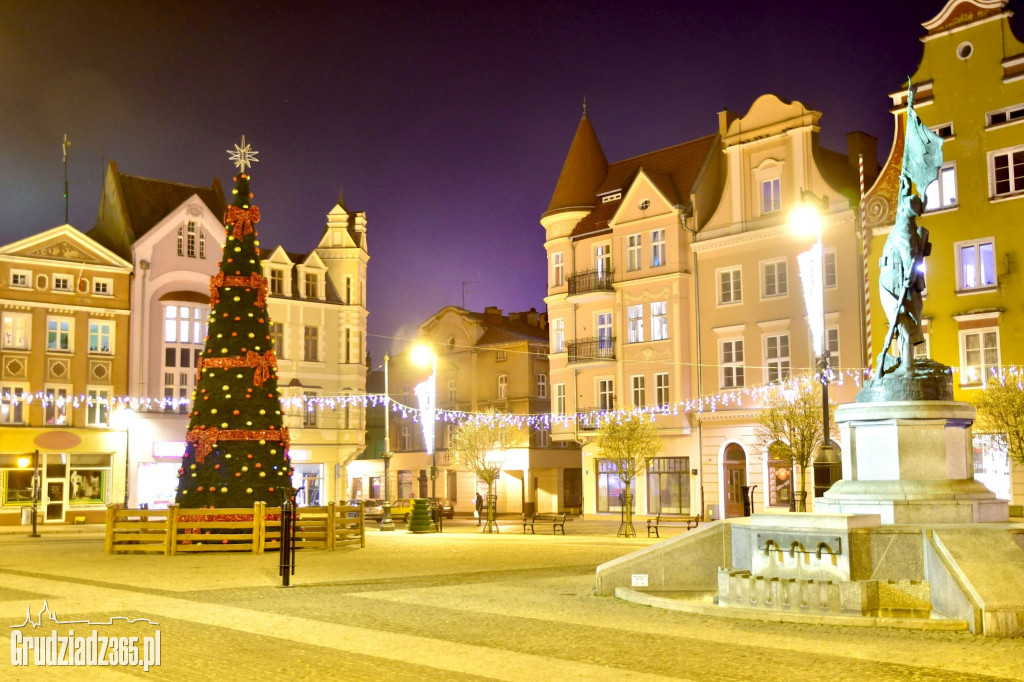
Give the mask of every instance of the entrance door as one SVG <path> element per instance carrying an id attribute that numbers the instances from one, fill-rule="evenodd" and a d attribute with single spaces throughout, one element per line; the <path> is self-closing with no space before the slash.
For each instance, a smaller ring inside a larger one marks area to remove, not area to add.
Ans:
<path id="1" fill-rule="evenodd" d="M 727 446 L 724 456 L 723 464 L 725 489 L 724 518 L 743 516 L 743 488 L 746 484 L 746 462 L 745 453 L 740 445 L 734 443 Z"/>
<path id="2" fill-rule="evenodd" d="M 45 522 L 64 522 L 64 482 L 49 480 L 46 485 Z"/>

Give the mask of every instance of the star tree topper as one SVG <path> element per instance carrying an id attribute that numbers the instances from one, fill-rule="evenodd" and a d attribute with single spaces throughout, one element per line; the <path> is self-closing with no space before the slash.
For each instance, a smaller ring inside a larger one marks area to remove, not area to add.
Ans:
<path id="1" fill-rule="evenodd" d="M 236 144 L 234 151 L 228 149 L 229 157 L 240 171 L 244 173 L 247 166 L 251 167 L 253 163 L 260 161 L 254 157 L 260 152 L 251 150 L 251 145 L 247 144 L 243 135 L 241 139 L 241 145 Z"/>

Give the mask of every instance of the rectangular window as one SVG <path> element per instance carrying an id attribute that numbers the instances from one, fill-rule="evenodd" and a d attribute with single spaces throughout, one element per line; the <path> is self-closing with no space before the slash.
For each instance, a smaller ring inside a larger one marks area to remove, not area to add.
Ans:
<path id="1" fill-rule="evenodd" d="M 643 342 L 644 338 L 643 333 L 643 306 L 641 304 L 627 307 L 628 325 L 628 343 L 638 343 Z"/>
<path id="2" fill-rule="evenodd" d="M 318 361 L 318 328 L 314 326 L 304 326 L 304 361 Z"/>
<path id="3" fill-rule="evenodd" d="M 840 357 L 839 334 L 839 329 L 834 327 L 826 329 L 826 343 L 829 353 L 829 366 L 835 374 L 842 367 Z M 821 356 L 815 356 L 815 368 L 820 367 Z M 919 350 L 923 347 L 919 345 L 915 351 L 915 358 L 920 356 Z"/>
<path id="4" fill-rule="evenodd" d="M 303 393 L 304 400 L 303 417 L 303 426 L 314 427 L 317 425 L 317 417 L 318 405 L 316 399 L 317 393 Z"/>
<path id="5" fill-rule="evenodd" d="M 495 357 L 496 361 L 501 362 L 508 360 L 508 352 L 503 350 L 501 351 L 496 351 L 496 355 Z"/>
<path id="6" fill-rule="evenodd" d="M 744 387 L 743 348 L 743 342 L 740 338 L 732 340 L 720 341 L 720 362 L 722 374 L 721 385 L 723 389 Z"/>
<path id="7" fill-rule="evenodd" d="M 93 283 L 93 295 L 106 296 L 112 295 L 113 283 L 112 279 L 98 278 L 94 278 Z"/>
<path id="8" fill-rule="evenodd" d="M 314 299 L 319 297 L 319 276 L 315 273 L 305 273 L 305 297 Z"/>
<path id="9" fill-rule="evenodd" d="M 645 387 L 645 377 L 642 375 L 631 376 L 632 407 L 637 408 L 643 408 L 646 406 Z"/>
<path id="10" fill-rule="evenodd" d="M 783 296 L 788 295 L 788 269 L 786 260 L 779 260 L 762 264 L 762 294 L 764 298 Z"/>
<path id="11" fill-rule="evenodd" d="M 48 318 L 47 323 L 47 350 L 54 351 L 67 351 L 71 350 L 71 319 Z"/>
<path id="12" fill-rule="evenodd" d="M 352 292 L 352 278 L 349 276 L 345 276 L 345 295 L 344 300 L 345 304 L 350 305 L 353 303 Z"/>
<path id="13" fill-rule="evenodd" d="M 537 398 L 548 398 L 548 390 L 547 392 L 548 382 L 547 375 L 543 374 L 537 374 Z"/>
<path id="14" fill-rule="evenodd" d="M 928 185 L 925 192 L 925 211 L 938 210 L 955 206 L 957 202 L 956 168 L 954 162 L 948 162 L 941 168 L 937 179 Z"/>
<path id="15" fill-rule="evenodd" d="M 767 373 L 767 381 L 771 383 L 785 380 L 789 378 L 790 372 L 789 339 L 788 334 L 779 334 L 765 337 L 765 342 Z"/>
<path id="16" fill-rule="evenodd" d="M 718 274 L 719 285 L 718 292 L 718 301 L 719 305 L 732 304 L 742 302 L 741 273 L 741 269 L 737 267 L 719 271 Z"/>
<path id="17" fill-rule="evenodd" d="M 498 375 L 498 399 L 508 399 L 508 376 L 504 374 Z"/>
<path id="18" fill-rule="evenodd" d="M 552 287 L 560 287 L 564 285 L 564 255 L 562 252 L 558 252 L 551 255 L 552 269 Z"/>
<path id="19" fill-rule="evenodd" d="M 688 457 L 669 458 L 665 456 L 651 459 L 647 469 L 647 497 L 649 514 L 690 514 L 690 466 Z"/>
<path id="20" fill-rule="evenodd" d="M 271 324 L 271 333 L 274 351 L 278 358 L 283 359 L 286 357 L 285 353 L 284 324 L 282 323 L 276 322 Z"/>
<path id="21" fill-rule="evenodd" d="M 781 210 L 781 202 L 780 179 L 776 179 L 768 180 L 761 182 L 762 192 L 762 214 L 767 214 L 776 212 Z"/>
<path id="22" fill-rule="evenodd" d="M 641 248 L 642 250 L 642 240 L 640 234 L 635 234 L 627 236 L 627 271 L 635 271 L 641 269 L 642 265 Z"/>
<path id="23" fill-rule="evenodd" d="M 28 349 L 30 335 L 29 333 L 31 316 L 27 314 L 3 312 L 2 320 L 3 348 Z"/>
<path id="24" fill-rule="evenodd" d="M 982 385 L 994 370 L 998 370 L 1000 362 L 999 335 L 998 328 L 975 329 L 960 332 L 961 360 L 961 385 Z"/>
<path id="25" fill-rule="evenodd" d="M 277 268 L 272 268 L 270 272 L 270 294 L 275 295 L 284 295 L 284 271 Z"/>
<path id="26" fill-rule="evenodd" d="M 1 386 L 0 389 L 0 423 L 11 424 L 20 424 L 24 423 L 24 416 L 25 412 L 24 407 L 24 387 Z"/>
<path id="27" fill-rule="evenodd" d="M 597 332 L 598 344 L 601 349 L 609 349 L 613 347 L 612 313 L 602 313 L 597 315 Z"/>
<path id="28" fill-rule="evenodd" d="M 598 245 L 594 249 L 594 260 L 595 268 L 599 274 L 604 274 L 609 272 L 611 268 L 611 249 L 609 244 Z"/>
<path id="29" fill-rule="evenodd" d="M 561 416 L 566 414 L 566 406 L 565 383 L 554 384 L 554 414 Z"/>
<path id="30" fill-rule="evenodd" d="M 407 423 L 401 425 L 400 435 L 401 451 L 411 451 L 411 438 L 410 427 Z"/>
<path id="31" fill-rule="evenodd" d="M 958 290 L 963 291 L 978 289 L 992 288 L 996 285 L 994 240 L 990 238 L 960 242 L 954 244 L 956 258 L 957 262 Z"/>
<path id="32" fill-rule="evenodd" d="M 110 354 L 112 349 L 111 342 L 113 335 L 114 322 L 91 322 L 89 324 L 89 336 L 88 340 L 90 353 L 99 353 Z"/>
<path id="33" fill-rule="evenodd" d="M 30 286 L 31 273 L 27 271 L 17 270 L 10 270 L 10 286 L 18 288 L 29 288 Z"/>
<path id="34" fill-rule="evenodd" d="M 1024 148 L 995 152 L 990 155 L 990 166 L 992 194 L 995 197 L 1012 195 L 1024 191 Z"/>
<path id="35" fill-rule="evenodd" d="M 86 424 L 92 426 L 108 426 L 108 421 L 109 408 L 108 404 L 109 394 L 106 389 L 91 389 L 87 391 L 86 412 Z"/>
<path id="36" fill-rule="evenodd" d="M 199 259 L 206 259 L 206 253 L 205 234 L 201 228 L 198 230 L 199 252 Z"/>
<path id="37" fill-rule="evenodd" d="M 997 111 L 990 112 L 986 114 L 986 122 L 987 126 L 991 126 L 998 125 L 1018 120 L 1024 119 L 1024 104 L 1019 104 Z"/>
<path id="38" fill-rule="evenodd" d="M 63 292 L 72 292 L 71 277 L 67 275 L 59 275 L 55 274 L 53 277 L 53 290 Z"/>
<path id="39" fill-rule="evenodd" d="M 604 459 L 597 459 L 596 464 L 597 470 L 596 474 L 597 484 L 596 506 L 598 512 L 621 512 L 625 504 L 625 486 L 619 475 L 615 461 Z M 635 508 L 636 496 L 634 492 L 631 496 L 631 507 Z M 635 486 L 631 483 L 631 490 L 635 490 Z"/>
<path id="40" fill-rule="evenodd" d="M 177 256 L 184 256 L 184 226 L 180 226 L 177 231 Z"/>
<path id="41" fill-rule="evenodd" d="M 560 353 L 565 351 L 565 340 L 564 319 L 555 319 L 552 323 L 552 353 Z"/>
<path id="42" fill-rule="evenodd" d="M 653 302 L 650 304 L 651 316 L 651 337 L 653 341 L 664 340 L 668 338 L 667 306 L 667 302 L 663 301 L 659 302 Z"/>
<path id="43" fill-rule="evenodd" d="M 455 379 L 448 379 L 448 401 L 451 403 L 457 403 L 457 383 Z"/>
<path id="44" fill-rule="evenodd" d="M 195 222 L 189 222 L 186 229 L 186 255 L 190 258 L 195 258 L 197 255 L 197 231 Z"/>
<path id="45" fill-rule="evenodd" d="M 109 502 L 110 457 L 102 455 L 72 455 L 70 463 L 68 499 L 70 505 L 80 505 L 103 504 Z"/>
<path id="46" fill-rule="evenodd" d="M 598 408 L 601 410 L 610 410 L 614 409 L 615 400 L 614 397 L 614 379 L 600 379 L 598 382 Z"/>
<path id="47" fill-rule="evenodd" d="M 837 272 L 836 251 L 833 249 L 823 250 L 824 270 L 823 276 L 825 288 L 833 288 L 837 286 Z"/>
<path id="48" fill-rule="evenodd" d="M 659 267 L 666 264 L 666 233 L 664 229 L 660 229 L 652 231 L 651 236 L 651 267 Z"/>
<path id="49" fill-rule="evenodd" d="M 656 393 L 655 400 L 657 406 L 663 408 L 668 406 L 670 401 L 669 384 L 669 373 L 658 373 L 654 375 L 655 381 L 655 389 Z"/>
<path id="50" fill-rule="evenodd" d="M 44 423 L 47 425 L 65 425 L 68 423 L 66 418 L 67 394 L 67 388 L 47 388 L 44 403 Z"/>

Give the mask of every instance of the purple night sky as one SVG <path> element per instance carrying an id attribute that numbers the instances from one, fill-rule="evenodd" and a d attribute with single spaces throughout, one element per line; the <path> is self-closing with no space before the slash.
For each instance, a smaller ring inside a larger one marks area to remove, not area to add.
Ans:
<path id="1" fill-rule="evenodd" d="M 0 6 L 0 242 L 5 244 L 63 223 L 61 140 L 69 135 L 70 223 L 85 232 L 93 227 L 106 161 L 115 160 L 123 173 L 207 186 L 217 176 L 228 190 L 234 170 L 226 153 L 243 135 L 260 152 L 252 181 L 264 247 L 282 243 L 291 252 L 313 248 L 342 186 L 348 208 L 367 212 L 370 255 L 368 292 L 370 348 L 375 360 L 441 306 L 462 303 L 462 281 L 468 281 L 467 308 L 543 309 L 546 264 L 539 218 L 547 206 L 587 96 L 591 119 L 610 162 L 715 132 L 719 109 L 745 113 L 757 96 L 770 92 L 821 110 L 824 143 L 845 152 L 845 133 L 858 128 L 879 137 L 879 159 L 887 156 L 893 130 L 887 95 L 915 71 L 921 52 L 922 23 L 941 11 L 945 0 L 738 2 L 694 0 L 667 2 L 178 2 L 65 2 L 14 0 Z"/>

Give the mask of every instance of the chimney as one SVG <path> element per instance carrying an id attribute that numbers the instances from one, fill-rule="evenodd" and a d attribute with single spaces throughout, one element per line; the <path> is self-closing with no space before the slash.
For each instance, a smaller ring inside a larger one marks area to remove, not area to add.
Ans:
<path id="1" fill-rule="evenodd" d="M 877 138 L 862 131 L 847 132 L 848 162 L 859 176 L 859 157 L 863 155 L 865 182 L 865 189 L 870 188 L 878 175 Z"/>
<path id="2" fill-rule="evenodd" d="M 500 324 L 502 320 L 502 310 L 495 306 L 486 306 L 484 313 L 484 319 L 486 323 Z"/>
<path id="3" fill-rule="evenodd" d="M 539 313 L 538 318 L 538 327 L 543 330 L 548 329 L 548 316 L 547 311 L 543 313 Z"/>
<path id="4" fill-rule="evenodd" d="M 535 308 L 531 308 L 528 312 L 525 313 L 527 324 L 534 327 L 539 327 L 539 322 L 538 313 Z"/>
<path id="5" fill-rule="evenodd" d="M 730 124 L 740 116 L 736 113 L 732 112 L 725 108 L 718 113 L 719 125 L 719 135 L 724 137 Z"/>

